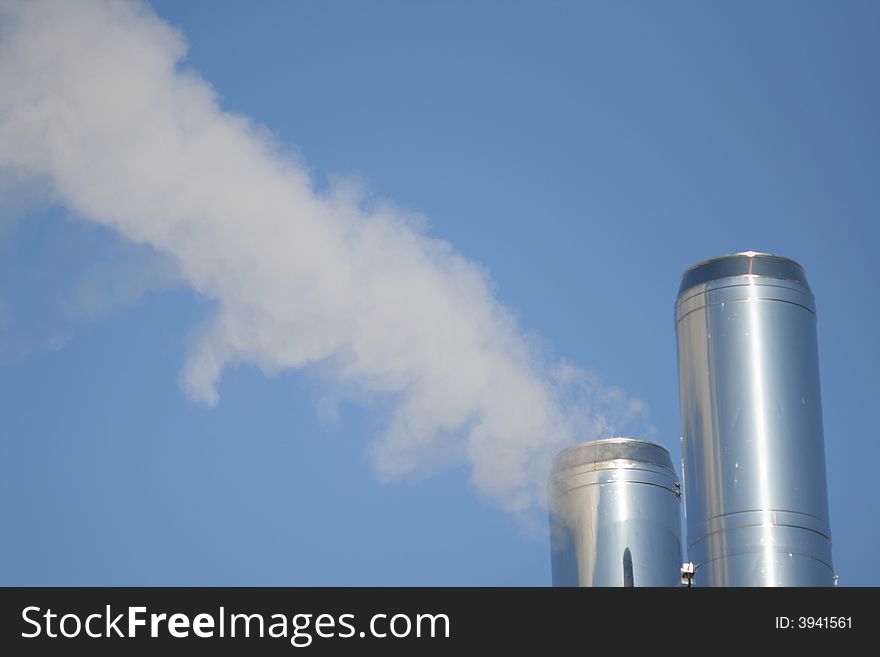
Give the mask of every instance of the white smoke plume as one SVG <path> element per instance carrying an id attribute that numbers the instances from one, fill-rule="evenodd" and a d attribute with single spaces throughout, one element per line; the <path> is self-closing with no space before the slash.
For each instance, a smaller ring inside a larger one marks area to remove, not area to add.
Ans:
<path id="1" fill-rule="evenodd" d="M 84 219 L 110 228 L 132 243 L 147 245 L 171 258 L 184 283 L 216 302 L 217 315 L 198 335 L 182 373 L 182 386 L 190 398 L 209 405 L 218 403 L 217 385 L 226 364 L 249 363 L 268 373 L 320 363 L 331 369 L 338 383 L 392 399 L 385 430 L 371 448 L 381 478 L 394 478 L 427 467 L 440 458 L 469 463 L 475 489 L 508 510 L 519 511 L 543 504 L 546 469 L 555 451 L 573 442 L 610 434 L 644 411 L 644 405 L 570 365 L 548 363 L 518 328 L 509 311 L 494 298 L 486 272 L 442 241 L 427 236 L 417 222 L 389 206 L 367 207 L 350 185 L 319 193 L 302 161 L 281 149 L 266 132 L 243 117 L 222 110 L 213 87 L 185 65 L 186 47 L 183 36 L 141 2 L 114 0 L 103 2 L 1 1 L 0 6 L 0 174 L 7 180 L 33 179 L 50 190 L 52 200 Z"/>

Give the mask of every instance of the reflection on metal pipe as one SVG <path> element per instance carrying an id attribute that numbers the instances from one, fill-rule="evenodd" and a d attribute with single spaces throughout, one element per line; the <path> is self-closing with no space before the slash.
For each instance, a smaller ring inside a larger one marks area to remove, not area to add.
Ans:
<path id="1" fill-rule="evenodd" d="M 623 557 L 623 587 L 634 587 L 633 565 L 631 552 L 628 547 L 624 550 Z"/>
<path id="2" fill-rule="evenodd" d="M 833 584 L 814 299 L 801 266 L 792 260 L 772 255 L 747 252 L 708 260 L 685 271 L 676 305 L 680 390 L 689 559 L 696 565 L 695 583 L 699 586 L 813 586 Z"/>
<path id="3" fill-rule="evenodd" d="M 679 508 L 679 486 L 668 452 L 662 447 L 653 443 L 627 438 L 614 438 L 579 444 L 561 452 L 555 462 L 551 485 L 551 561 L 554 586 L 678 586 L 681 557 Z"/>

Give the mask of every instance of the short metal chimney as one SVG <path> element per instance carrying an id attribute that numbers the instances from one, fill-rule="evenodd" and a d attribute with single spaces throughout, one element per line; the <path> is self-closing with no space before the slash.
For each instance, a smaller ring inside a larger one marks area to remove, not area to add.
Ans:
<path id="1" fill-rule="evenodd" d="M 679 484 L 668 452 L 661 445 L 629 438 L 614 438 L 579 444 L 563 451 L 556 457 L 551 482 L 550 520 L 552 577 L 554 586 L 676 586 L 679 582 L 681 561 Z"/>

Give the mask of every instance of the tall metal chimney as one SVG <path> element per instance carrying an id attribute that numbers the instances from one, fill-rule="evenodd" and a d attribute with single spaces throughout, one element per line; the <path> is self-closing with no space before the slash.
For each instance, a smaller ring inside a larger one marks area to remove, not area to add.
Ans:
<path id="1" fill-rule="evenodd" d="M 834 584 L 827 494 L 814 299 L 801 266 L 791 259 L 763 253 L 745 252 L 703 261 L 684 272 L 675 308 L 678 352 L 688 556 L 696 566 L 695 583 L 701 586 L 818 586 Z"/>
<path id="2" fill-rule="evenodd" d="M 555 460 L 551 483 L 550 524 L 552 578 L 554 586 L 676 586 L 679 582 L 681 561 L 679 484 L 668 452 L 661 445 L 629 438 L 614 438 L 579 444 L 562 451 Z"/>

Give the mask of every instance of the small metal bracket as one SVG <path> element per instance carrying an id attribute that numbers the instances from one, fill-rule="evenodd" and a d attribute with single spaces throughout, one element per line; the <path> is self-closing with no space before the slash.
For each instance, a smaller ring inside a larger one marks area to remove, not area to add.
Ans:
<path id="1" fill-rule="evenodd" d="M 689 587 L 693 586 L 695 577 L 696 565 L 692 562 L 684 562 L 681 567 L 681 585 Z"/>

